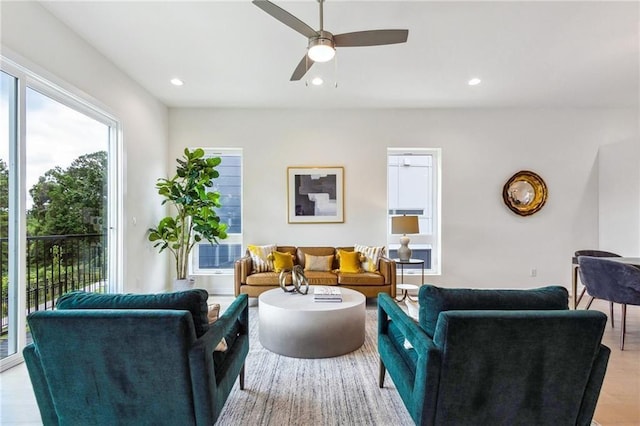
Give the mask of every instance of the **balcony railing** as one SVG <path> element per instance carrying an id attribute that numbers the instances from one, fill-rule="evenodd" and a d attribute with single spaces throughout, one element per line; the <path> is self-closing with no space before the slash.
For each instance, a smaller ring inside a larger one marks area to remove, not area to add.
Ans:
<path id="1" fill-rule="evenodd" d="M 106 239 L 104 234 L 84 234 L 80 235 L 60 235 L 27 237 L 27 254 L 26 258 L 27 274 L 26 298 L 27 302 L 27 313 L 39 310 L 53 309 L 59 296 L 69 291 L 78 290 L 97 292 L 105 291 L 107 275 L 107 260 Z M 2 285 L 2 292 L 0 300 L 2 334 L 6 333 L 8 322 L 8 238 L 0 238 L 0 259 L 2 266 L 0 270 L 0 281 Z"/>

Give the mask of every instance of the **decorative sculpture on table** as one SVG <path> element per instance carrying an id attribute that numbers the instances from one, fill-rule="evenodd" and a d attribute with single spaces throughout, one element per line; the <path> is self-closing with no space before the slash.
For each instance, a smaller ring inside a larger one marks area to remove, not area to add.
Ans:
<path id="1" fill-rule="evenodd" d="M 279 280 L 280 286 L 285 292 L 294 293 L 296 292 L 304 295 L 308 293 L 309 288 L 309 284 L 304 272 L 303 268 L 299 265 L 295 265 L 291 270 L 283 269 L 280 273 Z M 286 284 L 286 275 L 291 271 L 292 288 L 289 288 Z"/>

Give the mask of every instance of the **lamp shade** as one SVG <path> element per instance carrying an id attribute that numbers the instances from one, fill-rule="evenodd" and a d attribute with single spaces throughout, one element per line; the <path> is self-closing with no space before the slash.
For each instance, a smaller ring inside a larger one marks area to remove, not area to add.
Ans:
<path id="1" fill-rule="evenodd" d="M 392 217 L 392 234 L 415 234 L 419 233 L 418 216 L 408 216 L 405 215 L 401 216 L 396 216 Z"/>

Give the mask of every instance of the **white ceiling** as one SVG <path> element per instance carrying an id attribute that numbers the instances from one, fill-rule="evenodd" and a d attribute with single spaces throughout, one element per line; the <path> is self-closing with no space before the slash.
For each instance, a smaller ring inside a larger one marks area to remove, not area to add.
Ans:
<path id="1" fill-rule="evenodd" d="M 100 2 L 42 2 L 46 8 L 160 100 L 170 107 L 323 107 L 398 108 L 448 107 L 637 107 L 639 95 L 639 35 L 640 7 L 638 2 L 562 2 L 350 1 L 328 0 L 324 5 L 324 27 L 334 33 L 386 28 L 409 29 L 408 43 L 376 47 L 338 48 L 336 65 L 327 68 L 337 76 L 338 87 L 307 87 L 304 81 L 290 82 L 289 77 L 306 50 L 306 38 L 268 15 L 247 0 L 228 1 Z M 316 0 L 292 1 L 273 1 L 314 28 L 318 28 L 318 4 Z M 173 76 L 185 80 L 185 86 L 175 87 L 168 83 Z M 481 77 L 482 84 L 472 87 L 465 84 L 470 77 Z"/>

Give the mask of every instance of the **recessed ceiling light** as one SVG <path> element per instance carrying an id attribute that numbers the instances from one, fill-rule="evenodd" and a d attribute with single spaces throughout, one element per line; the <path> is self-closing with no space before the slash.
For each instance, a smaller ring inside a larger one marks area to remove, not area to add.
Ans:
<path id="1" fill-rule="evenodd" d="M 320 77 L 314 77 L 311 81 L 312 85 L 319 86 L 323 84 L 323 79 Z"/>
<path id="2" fill-rule="evenodd" d="M 171 84 L 175 85 L 176 86 L 181 86 L 185 83 L 180 79 L 178 78 L 174 78 L 170 80 Z"/>
<path id="3" fill-rule="evenodd" d="M 472 86 L 479 85 L 481 83 L 481 79 L 477 78 L 473 78 L 468 81 L 468 85 Z"/>

